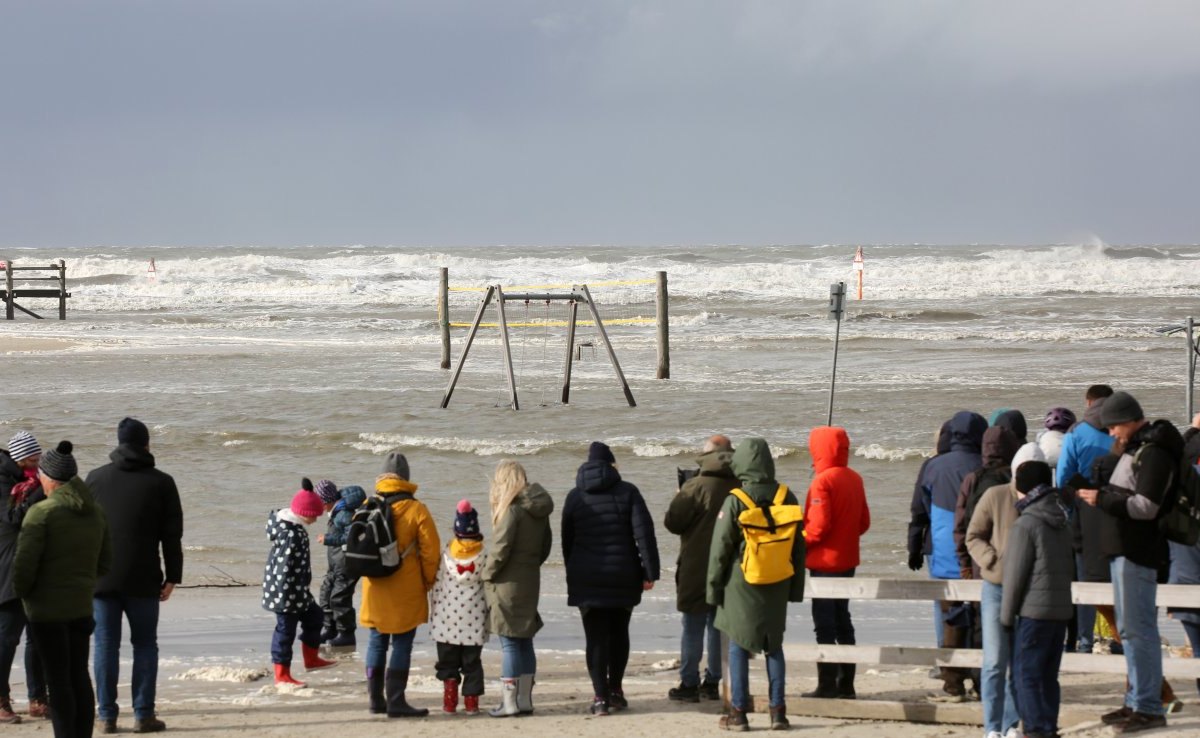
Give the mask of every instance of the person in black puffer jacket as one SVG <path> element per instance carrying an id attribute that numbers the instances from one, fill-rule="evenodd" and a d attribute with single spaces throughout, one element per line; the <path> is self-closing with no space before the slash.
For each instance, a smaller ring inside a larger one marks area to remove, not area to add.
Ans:
<path id="1" fill-rule="evenodd" d="M 593 714 L 608 714 L 609 709 L 621 709 L 627 706 L 621 685 L 629 654 L 629 624 L 633 608 L 640 603 L 643 591 L 649 591 L 660 576 L 660 567 L 653 521 L 638 487 L 622 480 L 609 446 L 594 441 L 589 448 L 588 460 L 578 469 L 575 486 L 567 496 L 562 513 L 562 545 L 567 574 L 568 606 L 580 607 L 585 633 L 588 670 L 593 683 L 595 698 L 591 710 Z"/>

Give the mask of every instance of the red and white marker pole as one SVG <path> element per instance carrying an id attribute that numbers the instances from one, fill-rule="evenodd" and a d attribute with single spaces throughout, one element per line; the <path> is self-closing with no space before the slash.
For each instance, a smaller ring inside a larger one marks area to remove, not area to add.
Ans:
<path id="1" fill-rule="evenodd" d="M 856 254 L 853 260 L 853 267 L 857 275 L 857 300 L 863 300 L 863 288 L 864 262 L 863 251 L 861 245 L 857 249 Z"/>
<path id="2" fill-rule="evenodd" d="M 151 280 L 156 280 L 156 268 L 155 259 L 151 258 L 149 262 L 147 273 L 147 277 Z"/>

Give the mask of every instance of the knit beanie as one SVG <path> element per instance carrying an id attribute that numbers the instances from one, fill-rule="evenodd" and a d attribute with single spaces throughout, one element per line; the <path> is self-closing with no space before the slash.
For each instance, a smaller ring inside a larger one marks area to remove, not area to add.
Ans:
<path id="1" fill-rule="evenodd" d="M 302 488 L 292 498 L 290 507 L 291 511 L 298 516 L 306 518 L 319 518 L 324 511 L 324 504 L 314 490 L 312 482 L 307 478 L 302 478 Z"/>
<path id="2" fill-rule="evenodd" d="M 410 471 L 406 457 L 402 454 L 397 452 L 392 452 L 388 454 L 383 465 L 382 473 L 387 474 L 395 474 L 405 480 L 409 480 Z"/>
<path id="3" fill-rule="evenodd" d="M 130 417 L 125 417 L 118 423 L 117 434 L 118 445 L 127 445 L 136 448 L 145 448 L 149 446 L 149 432 L 147 426 L 140 421 Z"/>
<path id="4" fill-rule="evenodd" d="M 1105 401 L 1101 411 L 1101 421 L 1106 428 L 1120 423 L 1143 420 L 1145 416 L 1140 405 L 1132 395 L 1123 391 L 1117 391 Z"/>
<path id="5" fill-rule="evenodd" d="M 1031 461 L 1045 462 L 1045 454 L 1036 442 L 1029 442 L 1020 447 L 1012 458 L 1011 469 L 1015 480 L 1017 471 L 1020 466 L 1026 462 Z"/>
<path id="6" fill-rule="evenodd" d="M 603 461 L 610 464 L 615 463 L 615 458 L 609 446 L 596 440 L 589 445 L 587 461 Z"/>
<path id="7" fill-rule="evenodd" d="M 1023 463 L 1016 468 L 1014 475 L 1014 486 L 1019 493 L 1028 493 L 1040 485 L 1049 485 L 1053 482 L 1052 471 L 1049 465 L 1043 461 L 1037 460 L 1031 460 Z"/>
<path id="8" fill-rule="evenodd" d="M 316 485 L 314 490 L 324 504 L 332 504 L 337 502 L 340 498 L 340 493 L 335 483 L 330 480 L 320 480 Z"/>
<path id="9" fill-rule="evenodd" d="M 39 469 L 47 476 L 55 480 L 65 482 L 70 480 L 79 473 L 76 461 L 72 454 L 73 445 L 70 441 L 62 440 L 55 448 L 43 453 L 39 463 Z"/>
<path id="10" fill-rule="evenodd" d="M 42 449 L 34 437 L 28 431 L 20 431 L 14 435 L 9 442 L 7 447 L 11 458 L 15 461 L 19 461 L 26 458 L 42 453 Z"/>
<path id="11" fill-rule="evenodd" d="M 482 540 L 483 536 L 480 531 L 477 512 L 468 500 L 464 499 L 457 504 L 454 526 L 454 534 L 457 539 Z"/>

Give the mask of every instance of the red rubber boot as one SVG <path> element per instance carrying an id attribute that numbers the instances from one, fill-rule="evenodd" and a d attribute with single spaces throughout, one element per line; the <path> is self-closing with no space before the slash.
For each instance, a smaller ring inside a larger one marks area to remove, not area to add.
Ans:
<path id="1" fill-rule="evenodd" d="M 286 684 L 298 687 L 306 687 L 305 683 L 295 680 L 290 673 L 290 664 L 274 664 L 275 680 L 275 685 Z"/>
<path id="2" fill-rule="evenodd" d="M 335 666 L 337 662 L 323 659 L 319 654 L 319 648 L 302 644 L 302 649 L 304 664 L 307 671 L 310 671 Z"/>
<path id="3" fill-rule="evenodd" d="M 448 679 L 444 681 L 443 702 L 443 712 L 451 714 L 456 712 L 459 700 L 459 681 L 456 679 Z"/>

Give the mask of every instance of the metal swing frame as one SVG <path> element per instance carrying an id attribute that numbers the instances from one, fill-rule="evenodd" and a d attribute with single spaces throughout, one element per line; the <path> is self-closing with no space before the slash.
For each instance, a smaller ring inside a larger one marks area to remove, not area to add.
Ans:
<path id="1" fill-rule="evenodd" d="M 447 407 L 487 308 L 494 300 L 501 337 L 501 348 L 510 394 L 510 405 L 513 410 L 520 409 L 513 366 L 508 327 L 505 311 L 505 303 L 509 301 L 569 301 L 569 312 L 561 398 L 562 404 L 569 404 L 570 386 L 575 335 L 579 304 L 585 304 L 604 343 L 608 355 L 629 407 L 636 407 L 636 403 L 595 304 L 586 285 L 573 285 L 570 292 L 505 294 L 501 285 L 489 285 L 481 300 L 464 345 L 440 405 L 443 410 Z"/>

